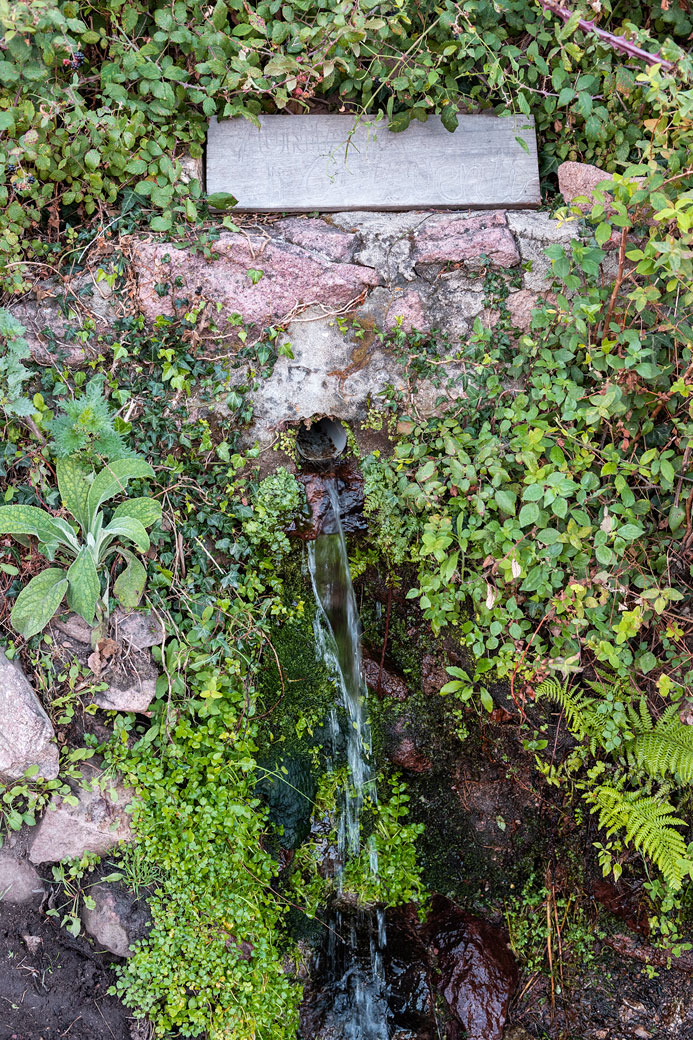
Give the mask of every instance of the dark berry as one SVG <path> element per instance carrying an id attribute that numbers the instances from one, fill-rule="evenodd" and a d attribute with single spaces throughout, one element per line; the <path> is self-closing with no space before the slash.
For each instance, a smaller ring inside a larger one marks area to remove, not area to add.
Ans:
<path id="1" fill-rule="evenodd" d="M 12 173 L 16 171 L 17 169 L 17 163 L 12 161 L 11 161 L 7 163 L 7 168 L 8 172 Z"/>

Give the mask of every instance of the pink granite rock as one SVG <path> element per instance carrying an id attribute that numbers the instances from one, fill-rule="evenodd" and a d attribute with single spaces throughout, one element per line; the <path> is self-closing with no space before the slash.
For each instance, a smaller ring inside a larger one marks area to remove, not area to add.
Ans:
<path id="1" fill-rule="evenodd" d="M 507 306 L 514 326 L 525 332 L 530 329 L 533 312 L 544 302 L 538 295 L 525 288 L 510 294 L 507 299 Z"/>
<path id="2" fill-rule="evenodd" d="M 500 267 L 516 266 L 521 260 L 513 235 L 508 226 L 505 211 L 498 210 L 477 214 L 462 215 L 454 214 L 436 215 L 427 220 L 414 235 L 414 260 L 416 264 L 461 263 L 471 267 L 480 267 L 481 256 L 488 256 L 493 264 Z"/>
<path id="3" fill-rule="evenodd" d="M 589 199 L 589 205 L 585 203 L 579 204 L 582 210 L 591 209 L 592 204 L 596 201 L 593 194 L 595 188 L 600 182 L 611 181 L 610 175 L 595 165 L 569 161 L 561 164 L 557 170 L 559 190 L 567 203 L 571 203 L 576 197 L 585 196 Z"/>
<path id="4" fill-rule="evenodd" d="M 319 253 L 330 260 L 337 262 L 345 260 L 349 256 L 358 236 L 340 229 L 322 219 L 316 218 L 290 217 L 278 221 L 274 226 L 285 240 L 309 250 Z"/>
<path id="5" fill-rule="evenodd" d="M 385 326 L 389 331 L 398 325 L 398 319 L 401 319 L 401 326 L 404 331 L 410 331 L 416 329 L 424 331 L 430 327 L 426 318 L 420 294 L 414 290 L 409 290 L 395 297 L 387 310 Z"/>
<path id="6" fill-rule="evenodd" d="M 374 269 L 351 264 L 330 262 L 296 245 L 255 235 L 224 233 L 214 245 L 215 259 L 210 260 L 188 250 L 176 250 L 167 243 L 140 241 L 133 248 L 133 261 L 138 280 L 139 303 L 145 316 L 150 319 L 173 313 L 173 297 L 187 297 L 191 303 L 195 300 L 208 300 L 214 305 L 221 303 L 221 311 L 214 319 L 221 326 L 227 317 L 237 314 L 247 323 L 260 327 L 279 322 L 309 306 L 321 305 L 327 309 L 340 308 L 359 298 L 365 290 L 380 283 L 380 277 Z M 161 298 L 154 288 L 159 283 L 174 283 L 180 276 L 183 284 L 174 287 L 168 295 Z M 251 277 L 250 271 L 262 273 Z"/>

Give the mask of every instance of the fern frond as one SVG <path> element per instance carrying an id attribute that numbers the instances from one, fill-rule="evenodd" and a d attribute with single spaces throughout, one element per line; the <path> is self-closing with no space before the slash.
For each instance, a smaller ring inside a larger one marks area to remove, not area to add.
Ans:
<path id="1" fill-rule="evenodd" d="M 590 793 L 586 799 L 594 803 L 592 811 L 599 811 L 599 824 L 606 829 L 608 836 L 624 831 L 623 839 L 626 844 L 632 844 L 643 854 L 649 857 L 673 889 L 680 888 L 684 877 L 693 865 L 686 857 L 687 847 L 683 836 L 676 826 L 685 825 L 685 821 L 674 815 L 674 806 L 658 797 L 640 797 L 637 792 L 624 792 L 605 784 Z"/>
<path id="2" fill-rule="evenodd" d="M 653 776 L 664 776 L 672 774 L 683 783 L 693 782 L 693 727 L 682 724 L 678 716 L 678 706 L 672 706 L 676 709 L 673 714 L 669 708 L 652 728 L 644 727 L 627 746 L 627 753 L 635 762 Z"/>
<path id="3" fill-rule="evenodd" d="M 594 726 L 594 721 L 593 711 L 595 703 L 594 698 L 586 696 L 576 690 L 569 690 L 567 681 L 563 684 L 552 678 L 548 678 L 539 685 L 535 691 L 536 700 L 546 698 L 552 701 L 561 708 L 565 716 L 568 727 L 573 736 L 583 740 L 592 734 Z"/>

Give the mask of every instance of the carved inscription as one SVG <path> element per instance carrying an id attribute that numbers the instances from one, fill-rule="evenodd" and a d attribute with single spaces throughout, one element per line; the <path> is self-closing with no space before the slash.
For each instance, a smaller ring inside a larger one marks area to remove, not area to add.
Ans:
<path id="1" fill-rule="evenodd" d="M 536 141 L 533 121 L 528 117 L 461 116 L 459 128 L 451 135 L 434 116 L 425 123 L 414 122 L 404 133 L 390 133 L 385 122 L 338 115 L 260 116 L 260 130 L 243 119 L 210 122 L 207 150 L 207 192 L 231 192 L 238 200 L 238 209 L 253 211 L 332 211 L 348 209 L 398 209 L 442 207 L 526 207 L 540 204 Z"/>

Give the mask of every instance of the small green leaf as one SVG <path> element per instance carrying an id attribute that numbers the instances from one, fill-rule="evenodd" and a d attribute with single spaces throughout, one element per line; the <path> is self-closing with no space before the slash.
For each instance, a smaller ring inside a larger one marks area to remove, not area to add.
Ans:
<path id="1" fill-rule="evenodd" d="M 492 697 L 488 691 L 484 687 L 480 687 L 480 696 L 482 704 L 488 713 L 492 712 L 494 708 L 494 703 Z"/>
<path id="2" fill-rule="evenodd" d="M 627 540 L 631 541 L 641 537 L 644 533 L 644 529 L 637 524 L 629 523 L 620 527 L 617 532 L 619 536 Z"/>
<path id="3" fill-rule="evenodd" d="M 497 489 L 494 498 L 500 510 L 509 515 L 514 515 L 516 508 L 516 494 L 506 489 Z"/>
<path id="4" fill-rule="evenodd" d="M 443 685 L 439 691 L 440 695 L 445 695 L 453 693 L 462 688 L 464 684 L 457 680 L 453 680 Z"/>
<path id="5" fill-rule="evenodd" d="M 532 501 L 522 506 L 518 519 L 521 527 L 527 527 L 538 522 L 540 518 L 540 511 L 538 505 Z"/>
<path id="6" fill-rule="evenodd" d="M 605 566 L 610 564 L 613 560 L 614 555 L 612 550 L 607 545 L 600 545 L 595 548 L 595 555 L 598 562 Z"/>
<path id="7" fill-rule="evenodd" d="M 442 108 L 441 117 L 441 122 L 444 128 L 449 132 L 454 132 L 457 128 L 459 124 L 457 109 L 454 105 L 450 104 Z"/>
<path id="8" fill-rule="evenodd" d="M 207 195 L 207 203 L 211 208 L 224 211 L 232 208 L 237 205 L 238 200 L 231 193 L 222 192 L 218 192 Z"/>
<path id="9" fill-rule="evenodd" d="M 58 568 L 47 568 L 31 580 L 19 593 L 10 617 L 13 627 L 26 639 L 40 632 L 54 615 L 63 599 L 68 587 L 65 570 Z"/>
<path id="10" fill-rule="evenodd" d="M 404 132 L 409 127 L 412 117 L 412 113 L 410 109 L 407 109 L 394 115 L 391 120 L 389 126 L 389 130 L 394 133 Z"/>
<path id="11" fill-rule="evenodd" d="M 609 240 L 611 233 L 611 225 L 606 222 L 601 222 L 597 227 L 595 231 L 595 237 L 597 242 L 600 246 Z"/>
<path id="12" fill-rule="evenodd" d="M 165 232 L 170 230 L 172 225 L 172 218 L 170 213 L 163 214 L 152 217 L 150 222 L 150 226 L 154 231 Z"/>
<path id="13" fill-rule="evenodd" d="M 640 656 L 637 661 L 638 668 L 645 674 L 649 673 L 657 664 L 657 660 L 654 654 L 648 651 Z"/>
<path id="14" fill-rule="evenodd" d="M 99 166 L 101 159 L 100 153 L 95 149 L 91 149 L 84 155 L 84 163 L 88 170 L 95 171 Z"/>
<path id="15" fill-rule="evenodd" d="M 222 30 L 226 24 L 227 20 L 227 7 L 223 0 L 218 0 L 212 12 L 212 23 L 217 30 Z"/>
<path id="16" fill-rule="evenodd" d="M 669 527 L 672 532 L 676 531 L 682 524 L 685 519 L 685 508 L 678 506 L 672 506 L 672 507 L 669 513 Z"/>

